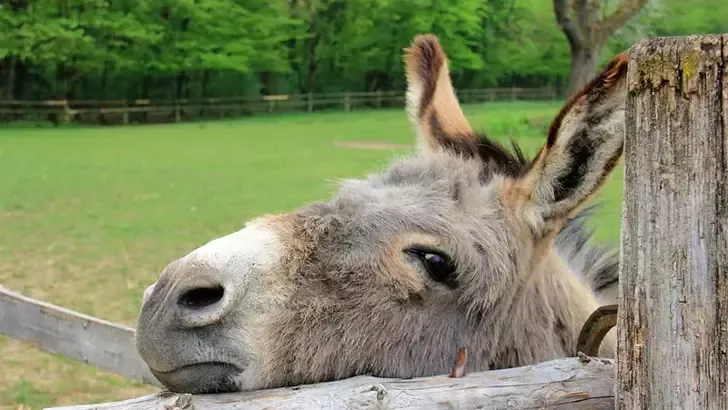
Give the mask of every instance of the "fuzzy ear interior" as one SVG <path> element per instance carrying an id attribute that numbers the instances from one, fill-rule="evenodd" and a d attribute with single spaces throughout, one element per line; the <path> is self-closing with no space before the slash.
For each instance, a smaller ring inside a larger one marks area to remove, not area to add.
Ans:
<path id="1" fill-rule="evenodd" d="M 477 141 L 472 129 L 462 111 L 451 83 L 447 58 L 437 37 L 430 34 L 423 34 L 415 37 L 411 45 L 404 53 L 404 60 L 407 82 L 406 104 L 409 118 L 416 130 L 418 147 L 423 154 L 443 149 L 457 152 L 474 151 Z"/>
<path id="2" fill-rule="evenodd" d="M 576 213 L 580 207 L 595 193 L 615 167 L 623 152 L 624 134 L 624 118 L 627 89 L 626 80 L 628 57 L 626 51 L 612 59 L 602 72 L 566 103 L 552 122 L 547 141 L 532 162 L 529 170 L 510 188 L 522 194 L 516 196 L 527 203 L 528 208 L 534 213 L 535 220 L 547 223 L 553 221 L 559 224 Z"/>

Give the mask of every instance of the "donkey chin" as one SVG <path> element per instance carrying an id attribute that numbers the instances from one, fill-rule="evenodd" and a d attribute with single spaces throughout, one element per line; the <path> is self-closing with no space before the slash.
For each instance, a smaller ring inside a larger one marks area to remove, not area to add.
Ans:
<path id="1" fill-rule="evenodd" d="M 171 391 L 181 393 L 191 393 L 195 394 L 232 392 L 240 390 L 235 378 L 243 371 L 240 368 L 233 364 L 221 362 L 210 362 L 188 365 L 166 372 L 152 371 L 155 377 L 167 388 Z"/>

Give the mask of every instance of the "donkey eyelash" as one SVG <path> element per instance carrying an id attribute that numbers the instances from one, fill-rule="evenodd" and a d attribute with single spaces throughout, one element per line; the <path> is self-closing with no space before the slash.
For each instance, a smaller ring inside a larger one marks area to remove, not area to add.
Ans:
<path id="1" fill-rule="evenodd" d="M 440 251 L 431 249 L 426 247 L 412 247 L 404 250 L 404 252 L 417 258 L 434 281 L 444 284 L 452 289 L 457 288 L 457 282 L 454 277 L 456 269 L 456 265 L 448 255 Z"/>
<path id="2" fill-rule="evenodd" d="M 430 253 L 439 255 L 443 257 L 449 258 L 449 255 L 447 253 L 430 246 L 424 245 L 413 245 L 404 249 L 404 253 L 409 253 L 415 255 L 423 253 Z"/>

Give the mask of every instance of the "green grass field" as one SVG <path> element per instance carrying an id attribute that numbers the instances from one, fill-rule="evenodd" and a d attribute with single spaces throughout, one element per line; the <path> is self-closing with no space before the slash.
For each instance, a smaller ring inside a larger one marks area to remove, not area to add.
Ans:
<path id="1" fill-rule="evenodd" d="M 211 239 L 239 229 L 245 221 L 260 214 L 292 209 L 306 202 L 324 198 L 335 189 L 336 178 L 359 177 L 382 168 L 394 157 L 410 151 L 402 148 L 382 150 L 342 148 L 336 142 L 374 141 L 413 145 L 414 137 L 403 110 L 348 112 L 261 117 L 235 121 L 111 128 L 0 128 L 0 284 L 33 297 L 109 320 L 133 326 L 144 288 L 154 281 L 167 263 Z M 50 405 L 76 404 L 125 399 L 155 391 L 150 388 L 0 337 L 0 408 L 17 408 L 21 403 L 34 409 Z M 529 154 L 534 154 L 544 141 L 546 126 L 559 107 L 558 103 L 520 102 L 465 106 L 466 113 L 474 126 L 496 137 L 514 136 Z M 597 198 L 606 204 L 596 223 L 598 238 L 616 243 L 619 237 L 622 173 L 621 166 Z"/>

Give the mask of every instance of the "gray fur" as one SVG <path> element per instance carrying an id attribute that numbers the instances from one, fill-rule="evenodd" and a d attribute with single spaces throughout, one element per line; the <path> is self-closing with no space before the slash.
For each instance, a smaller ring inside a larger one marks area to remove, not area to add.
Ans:
<path id="1" fill-rule="evenodd" d="M 444 154 L 398 160 L 386 171 L 363 180 L 346 180 L 332 199 L 307 205 L 286 217 L 290 242 L 302 244 L 286 265 L 285 301 L 264 313 L 265 320 L 259 320 L 268 350 L 251 385 L 257 388 L 316 382 L 364 374 L 386 377 L 412 377 L 447 373 L 459 346 L 469 348 L 469 372 L 523 365 L 574 354 L 576 330 L 591 312 L 588 308 L 578 314 L 565 304 L 589 288 L 569 288 L 571 282 L 559 279 L 560 275 L 576 275 L 594 284 L 605 282 L 617 263 L 609 249 L 589 246 L 585 222 L 590 209 L 571 221 L 557 238 L 553 257 L 561 253 L 570 271 L 529 272 L 528 242 L 504 220 L 504 211 L 488 185 L 482 185 L 480 161 Z M 458 289 L 452 290 L 430 279 L 418 260 L 396 251 L 412 272 L 402 272 L 402 281 L 385 273 L 392 244 L 403 233 L 427 234 L 442 241 L 438 248 L 451 256 L 457 265 Z M 209 327 L 209 347 L 227 352 L 226 357 L 243 356 L 224 344 L 226 331 L 220 325 Z M 238 384 L 222 381 L 213 388 L 208 384 L 180 387 L 171 383 L 169 387 L 187 391 L 247 388 L 252 382 Z M 180 349 L 170 346 L 160 350 L 147 348 L 141 351 L 158 359 Z M 404 284 L 413 271 L 425 286 L 419 289 Z M 555 275 L 526 285 L 533 275 Z M 175 329 L 173 341 L 183 340 L 185 333 Z"/>
<path id="2" fill-rule="evenodd" d="M 386 170 L 362 180 L 344 180 L 333 197 L 284 214 L 258 219 L 242 230 L 209 243 L 168 266 L 157 283 L 147 290 L 137 325 L 137 349 L 158 378 L 171 390 L 191 392 L 266 388 L 332 380 L 362 374 L 386 377 L 413 377 L 448 373 L 459 348 L 468 348 L 468 372 L 526 365 L 575 354 L 577 335 L 587 317 L 600 305 L 616 301 L 618 257 L 615 250 L 590 244 L 591 233 L 586 224 L 595 207 L 576 213 L 612 170 L 622 152 L 625 57 L 613 61 L 606 71 L 584 90 L 588 98 L 578 96 L 568 102 L 556 120 L 545 146 L 531 162 L 483 137 L 476 136 L 462 114 L 449 82 L 446 58 L 434 36 L 420 36 L 406 56 L 408 75 L 408 111 L 417 132 L 419 154 L 395 160 Z M 447 254 L 457 268 L 445 282 L 429 274 L 422 259 L 410 252 L 413 248 Z M 613 358 L 616 342 L 608 334 L 599 355 Z M 588 139 L 594 150 L 570 151 L 580 139 Z M 588 120 L 607 107 L 617 107 L 599 121 Z M 562 182 L 570 185 L 558 198 L 553 194 Z M 185 295 L 199 290 L 205 297 L 191 298 Z"/>
<path id="3" fill-rule="evenodd" d="M 588 226 L 589 221 L 600 209 L 602 205 L 593 205 L 584 209 L 575 217 L 570 220 L 567 226 L 558 236 L 555 243 L 555 251 L 563 257 L 572 271 L 578 273 L 598 297 L 602 305 L 617 303 L 617 298 L 619 271 L 619 253 L 617 248 L 602 244 L 593 244 L 593 237 L 594 229 Z"/>

